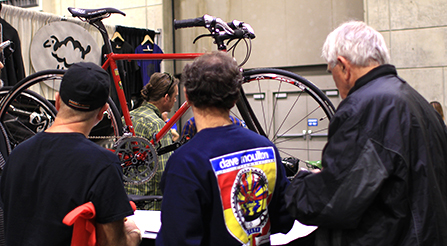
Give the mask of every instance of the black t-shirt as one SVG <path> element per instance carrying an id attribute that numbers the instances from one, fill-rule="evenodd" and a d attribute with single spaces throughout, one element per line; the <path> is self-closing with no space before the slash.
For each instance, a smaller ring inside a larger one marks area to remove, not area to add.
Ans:
<path id="1" fill-rule="evenodd" d="M 94 204 L 96 211 L 96 223 L 109 223 L 123 218 L 133 213 L 124 190 L 118 158 L 111 152 L 98 146 L 78 133 L 40 133 L 17 146 L 8 158 L 1 180 L 1 195 L 4 209 L 6 241 L 8 245 L 70 245 L 72 228 L 63 224 L 62 220 L 66 214 L 76 207 L 90 201 Z"/>

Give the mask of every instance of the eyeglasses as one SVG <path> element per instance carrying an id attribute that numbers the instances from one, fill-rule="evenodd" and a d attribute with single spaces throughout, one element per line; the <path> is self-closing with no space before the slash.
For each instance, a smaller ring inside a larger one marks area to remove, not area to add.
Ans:
<path id="1" fill-rule="evenodd" d="M 169 75 L 170 83 L 166 91 L 163 95 L 169 94 L 168 93 L 174 82 L 174 78 L 170 73 L 164 72 L 164 75 L 165 73 L 168 77 Z"/>
<path id="2" fill-rule="evenodd" d="M 326 71 L 327 73 L 332 74 L 332 70 L 338 65 L 341 63 L 339 62 L 338 60 L 335 65 L 331 68 L 330 67 L 329 69 L 330 65 L 329 63 L 328 68 Z"/>

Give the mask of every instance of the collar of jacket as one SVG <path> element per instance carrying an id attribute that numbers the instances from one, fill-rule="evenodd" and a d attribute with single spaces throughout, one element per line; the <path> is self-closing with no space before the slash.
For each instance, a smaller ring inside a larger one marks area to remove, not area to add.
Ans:
<path id="1" fill-rule="evenodd" d="M 144 107 L 150 108 L 151 109 L 155 112 L 158 117 L 162 119 L 162 116 L 160 111 L 156 106 L 149 102 L 145 101 L 144 101 L 141 106 Z"/>
<path id="2" fill-rule="evenodd" d="M 381 65 L 373 69 L 363 76 L 358 79 L 355 83 L 354 87 L 350 89 L 348 95 L 352 94 L 352 93 L 368 83 L 369 82 L 383 76 L 388 75 L 397 75 L 397 72 L 395 66 L 390 64 L 384 64 L 386 65 Z"/>

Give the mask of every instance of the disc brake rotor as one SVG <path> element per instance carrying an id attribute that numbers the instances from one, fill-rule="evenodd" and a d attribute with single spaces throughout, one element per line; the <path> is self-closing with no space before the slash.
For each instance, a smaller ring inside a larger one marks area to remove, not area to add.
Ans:
<path id="1" fill-rule="evenodd" d="M 153 178 L 157 170 L 158 166 L 158 160 L 157 153 L 154 147 L 147 139 L 139 137 L 124 137 L 117 142 L 116 147 L 116 153 L 121 161 L 121 165 L 123 169 L 123 179 L 126 184 L 140 184 L 148 182 L 152 178 Z"/>

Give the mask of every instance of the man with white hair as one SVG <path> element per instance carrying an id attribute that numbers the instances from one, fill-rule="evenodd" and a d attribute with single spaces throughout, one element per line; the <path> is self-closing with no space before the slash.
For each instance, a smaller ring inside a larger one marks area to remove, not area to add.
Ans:
<path id="1" fill-rule="evenodd" d="M 323 56 L 328 64 L 328 68 L 343 99 L 330 123 L 328 141 L 323 151 L 321 172 L 300 171 L 287 190 L 286 197 L 289 212 L 302 223 L 318 226 L 315 245 L 447 245 L 447 140 L 446 128 L 441 118 L 424 98 L 407 83 L 397 76 L 396 68 L 389 64 L 389 55 L 383 37 L 375 30 L 362 22 L 352 21 L 343 24 L 329 34 L 323 47 Z"/>

